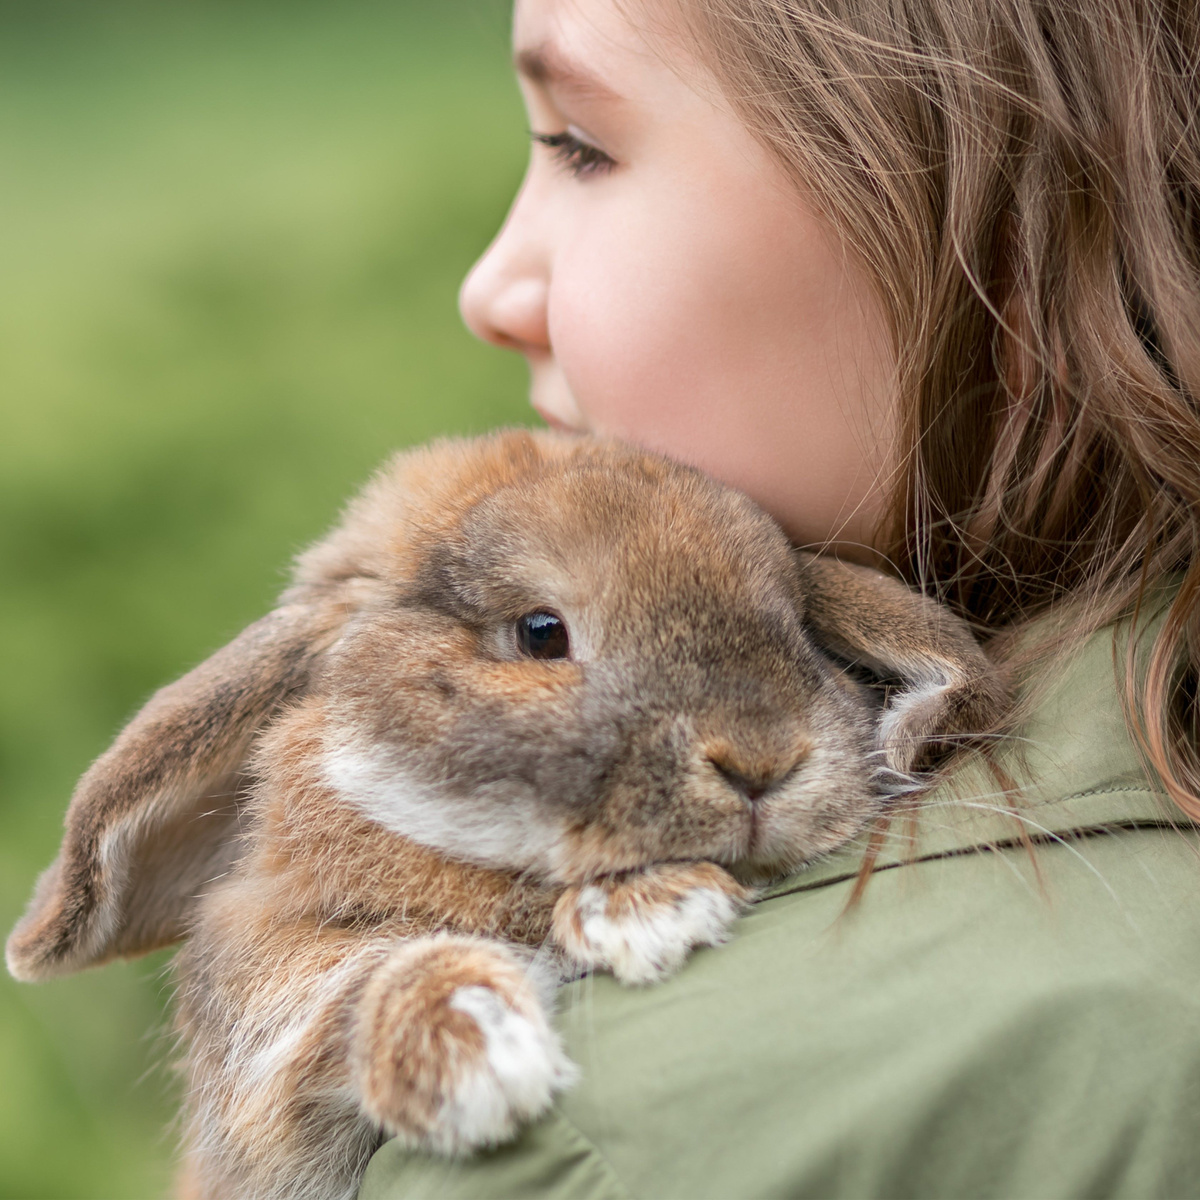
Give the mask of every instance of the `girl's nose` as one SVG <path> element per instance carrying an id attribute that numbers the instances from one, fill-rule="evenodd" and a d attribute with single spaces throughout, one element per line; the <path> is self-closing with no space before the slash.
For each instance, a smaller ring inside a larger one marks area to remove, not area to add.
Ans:
<path id="1" fill-rule="evenodd" d="M 459 303 L 462 316 L 469 330 L 482 340 L 527 354 L 536 355 L 549 352 L 548 308 L 549 278 L 545 248 L 533 234 L 535 226 L 529 219 L 527 196 L 518 196 L 504 226 L 492 244 L 469 272 L 460 290 Z"/>

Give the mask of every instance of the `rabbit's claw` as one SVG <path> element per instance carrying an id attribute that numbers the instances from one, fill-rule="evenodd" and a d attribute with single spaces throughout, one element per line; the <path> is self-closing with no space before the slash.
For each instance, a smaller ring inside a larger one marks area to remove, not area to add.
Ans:
<path id="1" fill-rule="evenodd" d="M 624 984 L 646 984 L 657 982 L 675 972 L 695 947 L 718 945 L 727 939 L 731 925 L 755 894 L 714 863 L 665 863 L 567 888 L 555 907 L 553 929 L 555 940 L 570 961 L 587 969 L 608 969 Z"/>

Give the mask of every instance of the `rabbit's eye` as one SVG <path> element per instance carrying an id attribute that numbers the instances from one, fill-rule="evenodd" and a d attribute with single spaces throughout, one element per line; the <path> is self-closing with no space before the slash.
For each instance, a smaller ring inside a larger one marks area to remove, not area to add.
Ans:
<path id="1" fill-rule="evenodd" d="M 537 611 L 520 617 L 516 624 L 518 646 L 524 654 L 537 659 L 560 659 L 569 655 L 569 641 L 565 623 L 555 614 L 544 611 Z"/>

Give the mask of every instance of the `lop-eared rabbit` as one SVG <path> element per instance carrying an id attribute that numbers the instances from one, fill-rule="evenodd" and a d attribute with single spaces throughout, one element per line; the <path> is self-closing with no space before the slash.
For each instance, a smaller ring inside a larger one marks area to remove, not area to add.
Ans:
<path id="1" fill-rule="evenodd" d="M 678 968 L 692 948 L 721 942 L 760 880 L 791 871 L 863 831 L 931 750 L 995 725 L 1005 692 L 962 621 L 880 573 L 795 551 L 776 524 L 745 497 L 695 471 L 620 445 L 514 430 L 474 441 L 448 441 L 395 458 L 350 506 L 335 532 L 303 554 L 280 606 L 148 703 L 83 777 L 68 810 L 62 849 L 8 943 L 8 967 L 21 980 L 39 980 L 177 942 L 178 1026 L 185 1049 L 185 1194 L 214 1199 L 352 1197 L 367 1158 L 386 1134 L 437 1154 L 461 1154 L 508 1138 L 575 1078 L 549 1018 L 560 974 L 605 969 L 631 985 L 656 981 Z"/>

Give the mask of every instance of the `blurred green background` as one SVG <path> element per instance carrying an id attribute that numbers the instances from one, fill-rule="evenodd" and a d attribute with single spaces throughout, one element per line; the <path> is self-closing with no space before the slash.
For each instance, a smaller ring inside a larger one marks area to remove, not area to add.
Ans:
<path id="1" fill-rule="evenodd" d="M 507 7 L 503 0 L 154 0 L 0 3 L 0 871 L 0 926 L 16 920 L 38 871 L 52 859 L 73 781 L 153 688 L 193 665 L 270 605 L 292 554 L 333 522 L 341 501 L 391 449 L 434 436 L 527 420 L 522 363 L 471 341 L 456 317 L 459 278 L 495 230 L 519 180 L 525 153 L 524 121 L 507 66 Z M 0 1194 L 7 1197 L 133 1197 L 162 1195 L 170 1186 L 174 1097 L 163 1014 L 166 958 L 161 956 L 35 987 L 0 980 Z"/>

